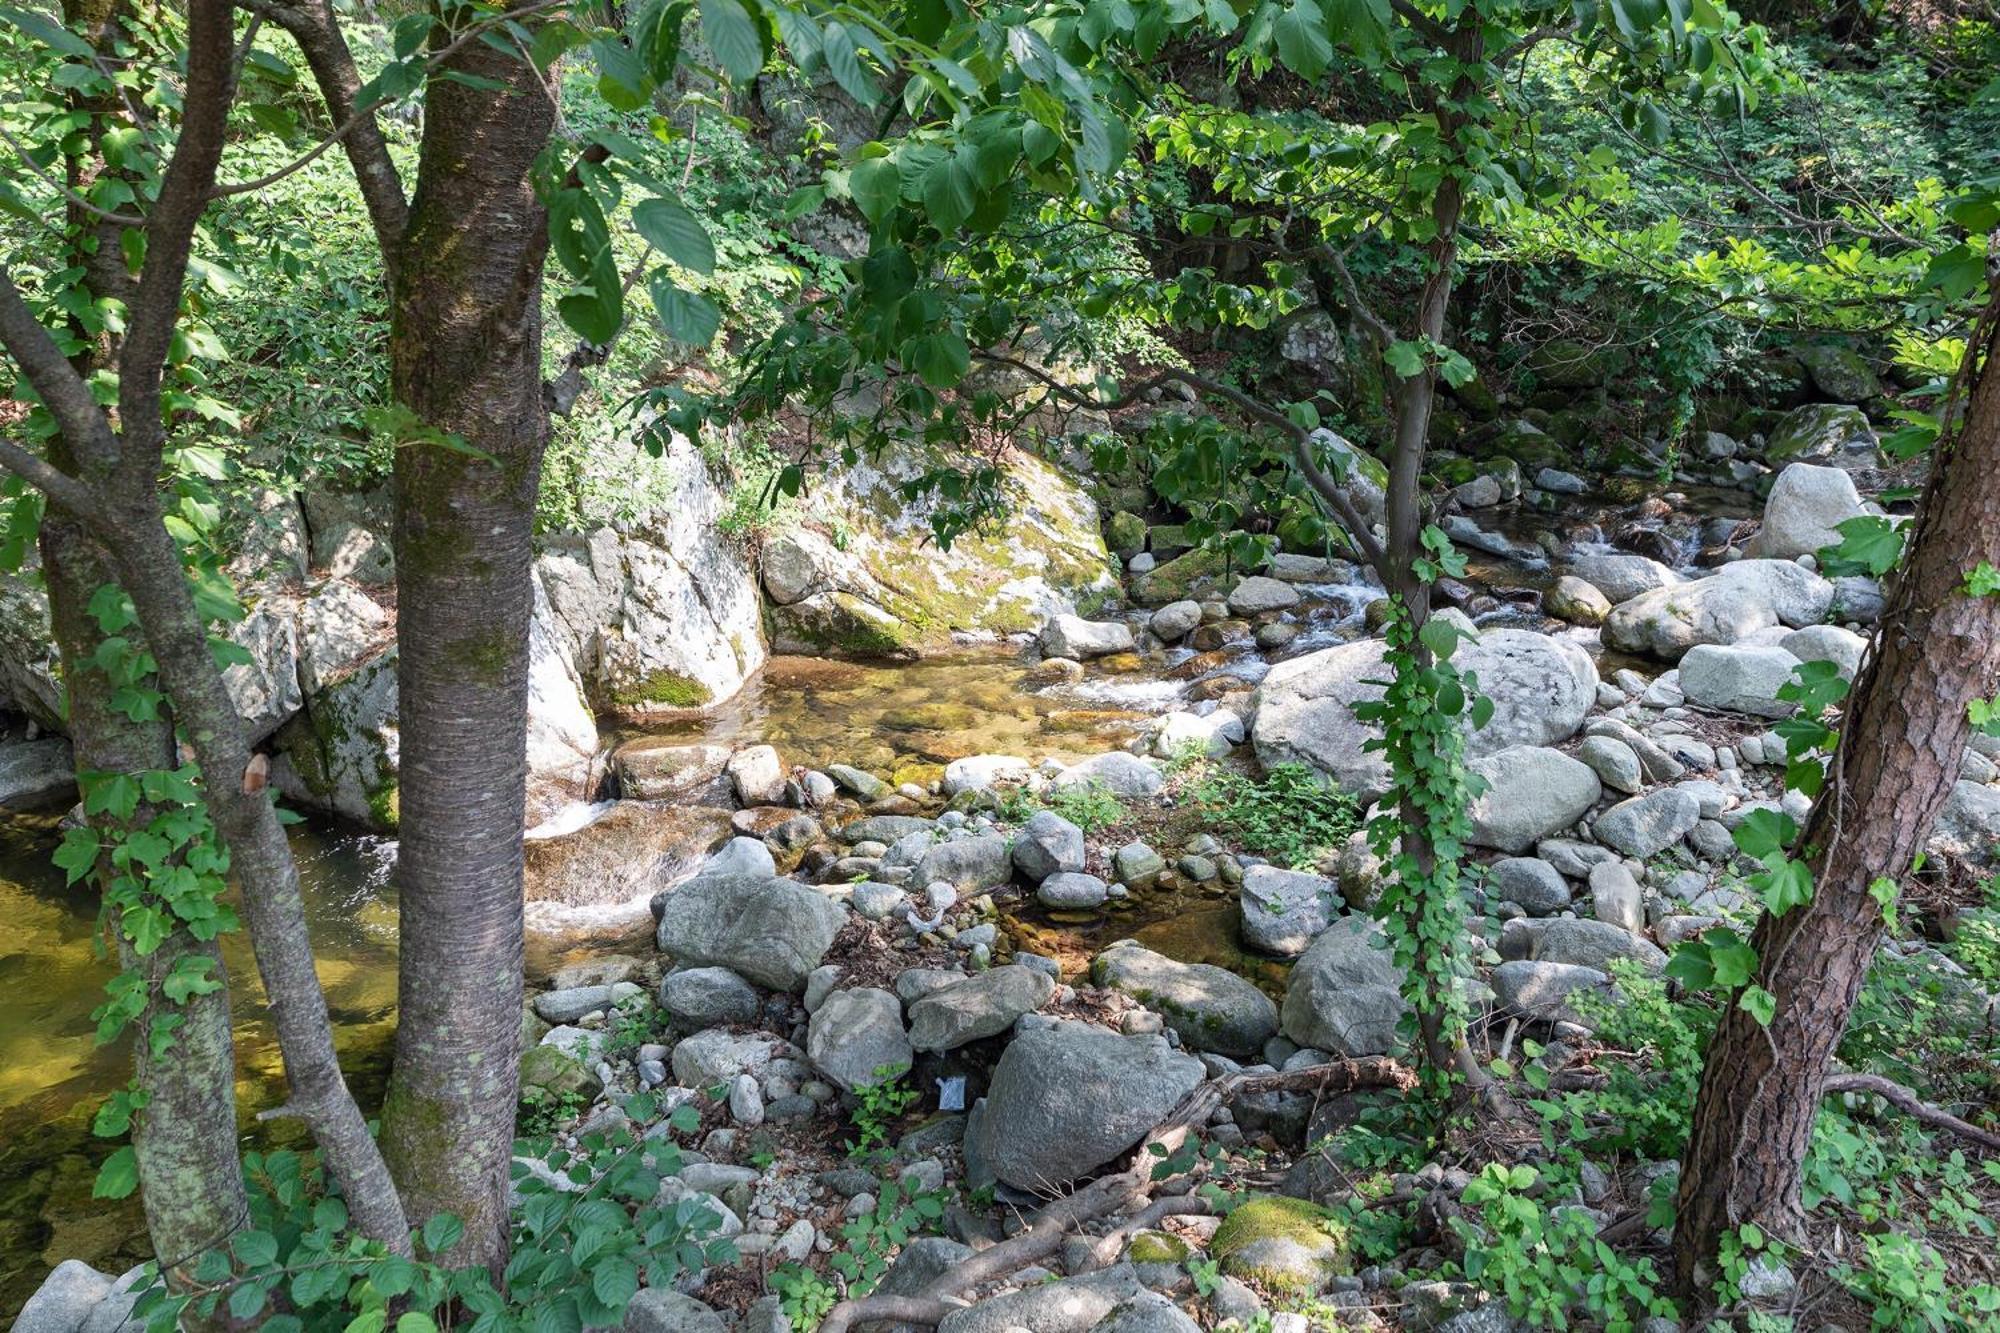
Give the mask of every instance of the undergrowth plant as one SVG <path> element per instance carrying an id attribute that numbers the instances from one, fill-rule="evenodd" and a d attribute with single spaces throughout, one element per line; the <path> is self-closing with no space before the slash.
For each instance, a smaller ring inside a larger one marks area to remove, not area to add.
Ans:
<path id="1" fill-rule="evenodd" d="M 857 1157 L 888 1146 L 890 1126 L 919 1100 L 921 1094 L 905 1082 L 910 1067 L 885 1065 L 874 1069 L 870 1080 L 856 1090 L 857 1105 L 852 1117 L 856 1135 L 851 1151 Z"/>
<path id="2" fill-rule="evenodd" d="M 1361 809 L 1355 797 L 1331 785 L 1305 764 L 1291 763 L 1273 766 L 1259 779 L 1229 769 L 1218 769 L 1204 777 L 1195 788 L 1195 798 L 1214 828 L 1245 849 L 1295 870 L 1312 870 L 1361 826 Z"/>

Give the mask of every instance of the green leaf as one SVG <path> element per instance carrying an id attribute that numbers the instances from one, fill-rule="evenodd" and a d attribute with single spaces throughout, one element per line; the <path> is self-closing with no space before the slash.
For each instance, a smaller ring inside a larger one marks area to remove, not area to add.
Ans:
<path id="1" fill-rule="evenodd" d="M 627 1260 L 614 1256 L 605 1259 L 596 1266 L 591 1275 L 591 1286 L 593 1294 L 608 1307 L 621 1310 L 639 1290 L 639 1277 L 636 1268 Z"/>
<path id="2" fill-rule="evenodd" d="M 463 1237 L 463 1224 L 455 1215 L 448 1213 L 438 1213 L 425 1222 L 419 1233 L 424 1250 L 428 1255 L 437 1256 L 448 1250 Z"/>
<path id="3" fill-rule="evenodd" d="M 673 262 L 691 271 L 705 275 L 713 273 L 716 257 L 714 247 L 705 227 L 692 213 L 678 202 L 663 198 L 652 198 L 639 203 L 633 210 L 633 222 L 642 237 Z"/>
<path id="4" fill-rule="evenodd" d="M 1277 18 L 1273 28 L 1280 59 L 1286 67 L 1307 80 L 1317 78 L 1326 68 L 1332 57 L 1332 46 L 1325 30 L 1324 16 L 1315 0 L 1299 0 L 1286 8 Z"/>
<path id="5" fill-rule="evenodd" d="M 1776 998 L 1771 992 L 1754 985 L 1746 988 L 1738 999 L 1739 1008 L 1751 1015 L 1760 1026 L 1768 1027 L 1775 1016 Z"/>
<path id="6" fill-rule="evenodd" d="M 438 1333 L 438 1326 L 432 1316 L 427 1313 L 412 1311 L 399 1316 L 395 1325 L 396 1333 Z"/>
<path id="7" fill-rule="evenodd" d="M 1778 810 L 1761 808 L 1752 811 L 1732 830 L 1732 838 L 1739 850 L 1756 860 L 1762 861 L 1789 848 L 1798 833 L 1797 825 L 1789 816 Z"/>
<path id="8" fill-rule="evenodd" d="M 66 830 L 58 847 L 51 858 L 54 864 L 65 871 L 67 884 L 74 884 L 88 877 L 93 871 L 102 848 L 96 831 L 89 827 L 79 825 Z"/>
<path id="9" fill-rule="evenodd" d="M 1460 631 L 1451 621 L 1441 618 L 1433 618 L 1426 621 L 1418 636 L 1437 660 L 1442 661 L 1449 659 L 1455 650 L 1460 638 Z"/>
<path id="10" fill-rule="evenodd" d="M 1893 569 L 1901 559 L 1905 537 L 1900 526 L 1884 516 L 1862 515 L 1843 520 L 1836 527 L 1842 538 L 1839 543 L 1822 548 L 1816 555 L 1828 577 L 1864 573 L 1878 578 Z"/>
<path id="11" fill-rule="evenodd" d="M 254 1282 L 246 1282 L 234 1288 L 227 1301 L 227 1306 L 232 1316 L 239 1320 L 250 1320 L 261 1312 L 266 1304 L 267 1292 L 261 1284 Z"/>
<path id="12" fill-rule="evenodd" d="M 136 1154 L 132 1145 L 125 1145 L 114 1152 L 101 1166 L 92 1188 L 92 1198 L 122 1199 L 130 1196 L 138 1185 Z"/>
<path id="13" fill-rule="evenodd" d="M 925 382 L 935 388 L 944 389 L 956 386 L 969 371 L 969 350 L 964 339 L 954 332 L 948 330 L 918 338 L 912 345 L 909 357 L 910 363 Z"/>
<path id="14" fill-rule="evenodd" d="M 764 51 L 755 23 L 740 0 L 700 0 L 699 9 L 704 37 L 727 73 L 740 82 L 756 78 L 764 63 Z"/>
<path id="15" fill-rule="evenodd" d="M 230 1246 L 238 1261 L 248 1268 L 261 1268 L 276 1263 L 279 1248 L 277 1240 L 271 1233 L 259 1230 L 247 1230 L 237 1234 L 232 1240 Z"/>
<path id="16" fill-rule="evenodd" d="M 1924 284 L 1938 288 L 1948 300 L 1958 301 L 1971 294 L 1983 282 L 1985 271 L 1985 258 L 1966 244 L 1960 244 L 1932 258 L 1925 275 Z"/>
<path id="17" fill-rule="evenodd" d="M 1714 984 L 1723 989 L 1733 989 L 1746 983 L 1754 973 L 1758 961 L 1756 951 L 1736 933 L 1726 928 L 1719 928 L 1709 932 L 1704 941 L 1708 949 L 1708 958 L 1714 974 Z"/>
<path id="18" fill-rule="evenodd" d="M 963 164 L 954 157 L 948 157 L 939 161 L 925 174 L 922 193 L 926 211 L 932 224 L 942 233 L 951 234 L 970 217 L 976 204 L 970 176 Z"/>
<path id="19" fill-rule="evenodd" d="M 94 51 L 87 42 L 58 23 L 44 15 L 10 6 L 0 6 L 0 21 L 10 25 L 61 54 L 86 60 L 93 58 Z"/>
<path id="20" fill-rule="evenodd" d="M 1401 377 L 1410 378 L 1422 373 L 1425 363 L 1422 345 L 1405 340 L 1400 340 L 1390 345 L 1383 355 L 1384 362 Z"/>
<path id="21" fill-rule="evenodd" d="M 871 223 L 878 223 L 898 206 L 901 192 L 901 175 L 894 158 L 885 156 L 867 159 L 855 165 L 849 175 L 849 189 L 856 205 Z"/>
<path id="22" fill-rule="evenodd" d="M 648 287 L 663 329 L 675 340 L 697 347 L 705 347 L 713 340 L 721 322 L 720 312 L 708 298 L 680 287 L 661 275 L 654 278 Z"/>
<path id="23" fill-rule="evenodd" d="M 822 36 L 822 50 L 829 72 L 842 90 L 864 106 L 873 107 L 880 99 L 880 91 L 861 61 L 854 37 L 843 23 L 832 21 L 826 24 Z"/>
<path id="24" fill-rule="evenodd" d="M 1982 597 L 2000 594 L 2000 570 L 1989 562 L 1982 561 L 1974 569 L 1967 571 L 1964 577 L 1964 590 L 1967 596 Z"/>

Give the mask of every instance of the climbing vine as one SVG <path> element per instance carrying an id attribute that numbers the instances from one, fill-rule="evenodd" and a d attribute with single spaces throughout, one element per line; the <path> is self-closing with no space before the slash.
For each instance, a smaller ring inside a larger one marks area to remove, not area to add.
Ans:
<path id="1" fill-rule="evenodd" d="M 1448 1094 L 1456 1061 L 1442 1057 L 1462 1046 L 1469 1011 L 1463 987 L 1468 965 L 1460 946 L 1467 914 L 1460 879 L 1470 823 L 1467 806 L 1483 789 L 1483 780 L 1467 771 L 1464 759 L 1464 723 L 1483 727 L 1494 711 L 1491 699 L 1479 694 L 1476 673 L 1459 671 L 1450 660 L 1463 634 L 1460 626 L 1441 618 L 1418 622 L 1404 598 L 1392 594 L 1385 630 L 1385 663 L 1391 672 L 1382 699 L 1353 706 L 1360 721 L 1379 724 L 1384 734 L 1364 747 L 1381 753 L 1390 765 L 1391 787 L 1378 815 L 1366 824 L 1370 845 L 1388 871 L 1376 910 L 1403 978 L 1403 994 L 1426 1055 L 1424 1078 L 1431 1093 Z M 1465 573 L 1465 559 L 1437 526 L 1426 526 L 1421 539 L 1425 555 L 1414 562 L 1413 571 L 1422 583 Z"/>

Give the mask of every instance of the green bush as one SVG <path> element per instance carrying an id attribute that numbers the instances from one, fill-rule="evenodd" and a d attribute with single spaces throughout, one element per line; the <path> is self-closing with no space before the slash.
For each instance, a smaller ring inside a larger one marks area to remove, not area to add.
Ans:
<path id="1" fill-rule="evenodd" d="M 1216 770 L 1196 787 L 1195 798 L 1220 834 L 1249 851 L 1296 870 L 1310 870 L 1360 828 L 1362 812 L 1355 798 L 1325 783 L 1313 770 L 1302 764 L 1282 764 L 1269 769 L 1260 781 L 1230 770 Z"/>

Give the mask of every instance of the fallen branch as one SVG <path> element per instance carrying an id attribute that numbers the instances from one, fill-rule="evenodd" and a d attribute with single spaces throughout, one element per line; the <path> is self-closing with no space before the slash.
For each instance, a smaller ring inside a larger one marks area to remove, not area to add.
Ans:
<path id="1" fill-rule="evenodd" d="M 1972 1124 L 1938 1107 L 1923 1101 L 1910 1089 L 1883 1077 L 1867 1074 L 1847 1073 L 1828 1076 L 1824 1088 L 1825 1095 L 1859 1092 L 1878 1096 L 1920 1122 L 1945 1130 L 1991 1151 L 2000 1152 L 2000 1135 Z"/>
<path id="2" fill-rule="evenodd" d="M 1156 1146 L 1170 1155 L 1183 1144 L 1190 1130 L 1206 1122 L 1228 1097 L 1243 1093 L 1316 1090 L 1324 1095 L 1368 1088 L 1411 1089 L 1416 1077 L 1408 1067 L 1385 1057 L 1370 1057 L 1269 1074 L 1234 1074 L 1198 1085 L 1136 1148 L 1133 1169 L 1096 1180 L 1071 1195 L 1048 1204 L 1023 1231 L 960 1262 L 918 1292 L 904 1296 L 879 1295 L 840 1301 L 821 1324 L 817 1333 L 847 1333 L 856 1325 L 890 1321 L 933 1328 L 950 1312 L 967 1304 L 966 1294 L 983 1283 L 1004 1278 L 1055 1253 L 1066 1236 L 1087 1223 L 1146 1203 L 1159 1183 L 1151 1179 Z M 1182 1193 L 1143 1207 L 1104 1240 L 1108 1242 L 1175 1215 L 1206 1215 L 1215 1211 L 1210 1201 Z"/>

